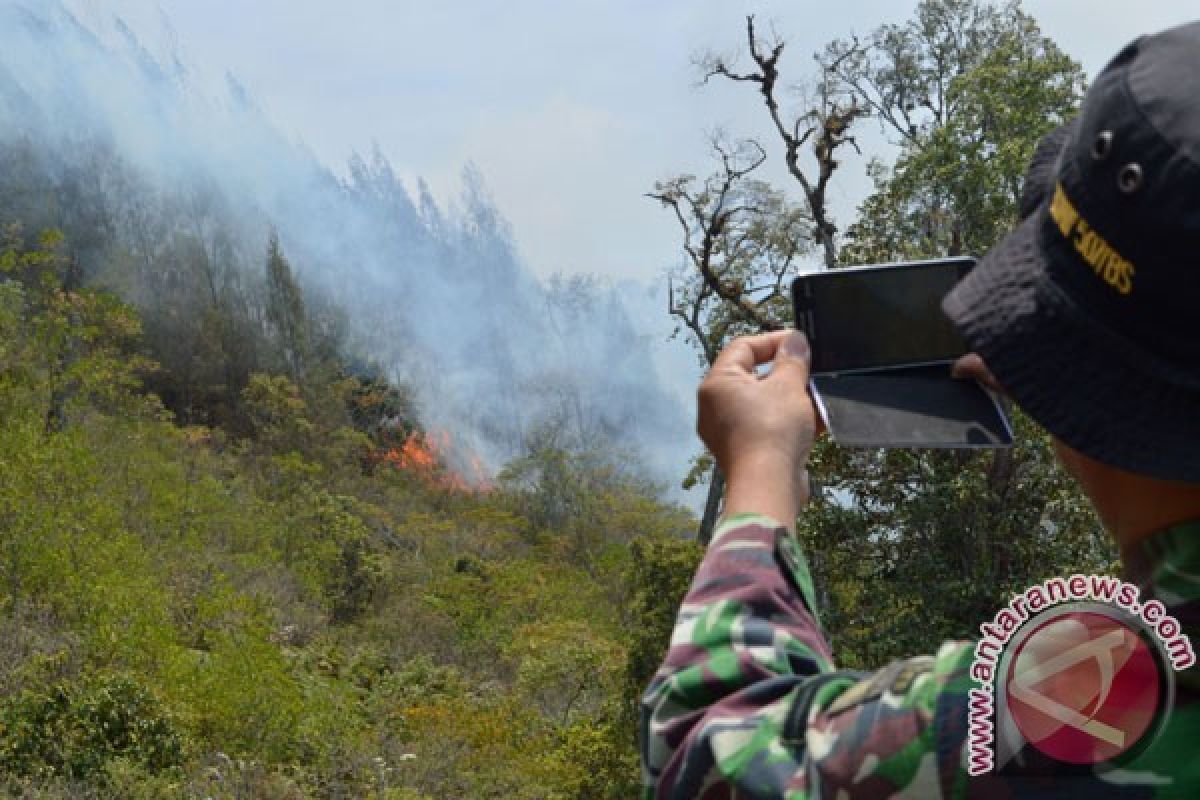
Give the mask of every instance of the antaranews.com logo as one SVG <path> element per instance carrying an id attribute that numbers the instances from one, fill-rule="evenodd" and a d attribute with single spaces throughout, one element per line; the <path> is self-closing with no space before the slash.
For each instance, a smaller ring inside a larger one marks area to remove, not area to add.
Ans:
<path id="1" fill-rule="evenodd" d="M 1142 603 L 1137 586 L 1111 576 L 1073 575 L 1068 578 L 1052 578 L 1021 593 L 980 628 L 982 635 L 975 649 L 970 675 L 978 685 L 969 691 L 968 774 L 977 776 L 1001 768 L 1027 744 L 1055 760 L 1075 764 L 1093 764 L 1117 758 L 1147 746 L 1161 728 L 1174 697 L 1174 672 L 1191 667 L 1196 660 L 1191 643 L 1178 622 L 1157 599 Z"/>

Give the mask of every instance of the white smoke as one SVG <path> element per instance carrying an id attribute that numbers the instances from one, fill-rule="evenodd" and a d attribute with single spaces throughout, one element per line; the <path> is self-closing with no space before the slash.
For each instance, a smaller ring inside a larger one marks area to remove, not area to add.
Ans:
<path id="1" fill-rule="evenodd" d="M 217 222 L 233 232 L 226 244 L 228 261 L 240 270 L 261 272 L 268 230 L 274 225 L 292 265 L 310 290 L 321 293 L 345 312 L 351 350 L 382 365 L 417 391 L 423 422 L 448 431 L 495 467 L 519 452 L 532 427 L 554 418 L 580 438 L 602 440 L 636 451 L 656 480 L 676 488 L 695 447 L 690 400 L 696 361 L 680 344 L 665 342 L 668 324 L 661 290 L 627 283 L 618 289 L 597 279 L 538 281 L 518 258 L 506 223 L 486 193 L 482 177 L 467 164 L 460 199 L 446 207 L 436 202 L 426 186 L 406 187 L 379 152 L 352 160 L 340 177 L 276 128 L 234 78 L 208 88 L 186 64 L 167 22 L 154 19 L 150 45 L 95 3 L 66 6 L 59 0 L 0 0 L 0 147 L 21 143 L 41 170 L 84 175 L 79 192 L 92 199 L 108 226 L 106 235 L 125 238 L 152 252 L 154 203 L 184 207 L 199 234 Z M 20 198 L 20 179 L 9 174 L 0 208 L 26 210 L 36 201 Z M 96 152 L 113 154 L 131 169 L 121 174 L 106 174 Z M 152 302 L 147 286 L 124 286 L 136 302 Z M 43 216 L 62 225 L 51 208 Z"/>

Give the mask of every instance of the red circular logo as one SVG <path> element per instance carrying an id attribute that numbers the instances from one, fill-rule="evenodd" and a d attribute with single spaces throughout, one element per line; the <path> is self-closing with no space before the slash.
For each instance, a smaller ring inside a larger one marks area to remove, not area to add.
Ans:
<path id="1" fill-rule="evenodd" d="M 1140 740 L 1155 719 L 1160 699 L 1160 667 L 1154 654 L 1137 632 L 1120 620 L 1095 611 L 1071 611 L 1040 624 L 1019 646 L 1010 661 L 1005 686 L 1011 717 L 1026 740 L 1043 753 L 1065 763 L 1090 764 L 1108 760 L 1127 752 Z"/>

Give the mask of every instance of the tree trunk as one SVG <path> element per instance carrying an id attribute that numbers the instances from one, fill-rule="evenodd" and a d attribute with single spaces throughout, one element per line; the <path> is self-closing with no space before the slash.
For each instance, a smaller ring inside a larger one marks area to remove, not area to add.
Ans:
<path id="1" fill-rule="evenodd" d="M 67 424 L 67 415 L 66 408 L 75 388 L 66 376 L 70 368 L 77 359 L 77 340 L 75 335 L 81 325 L 73 304 L 67 302 L 67 320 L 68 328 L 67 339 L 58 357 L 53 374 L 53 385 L 45 418 L 44 430 L 47 435 L 57 434 L 64 430 Z M 65 297 L 77 291 L 82 283 L 82 267 L 73 253 L 66 263 L 59 291 Z"/>
<path id="2" fill-rule="evenodd" d="M 706 546 L 710 542 L 720 510 L 721 501 L 725 486 L 725 481 L 723 473 L 718 466 L 714 463 L 711 476 L 705 510 L 697 536 L 698 543 Z"/>

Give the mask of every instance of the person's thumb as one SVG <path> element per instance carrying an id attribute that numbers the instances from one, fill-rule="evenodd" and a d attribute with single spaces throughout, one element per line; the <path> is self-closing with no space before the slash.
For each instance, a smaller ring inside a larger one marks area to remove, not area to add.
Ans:
<path id="1" fill-rule="evenodd" d="M 770 373 L 770 377 L 779 380 L 798 383 L 802 389 L 806 386 L 810 370 L 811 352 L 807 339 L 801 331 L 792 331 L 779 345 Z"/>

